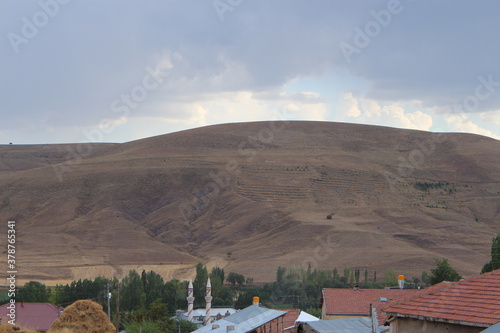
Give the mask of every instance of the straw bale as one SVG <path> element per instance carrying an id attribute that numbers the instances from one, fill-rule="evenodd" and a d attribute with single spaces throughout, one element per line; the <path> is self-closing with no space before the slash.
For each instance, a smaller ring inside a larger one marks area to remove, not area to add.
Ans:
<path id="1" fill-rule="evenodd" d="M 116 332 L 114 325 L 109 321 L 101 305 L 90 300 L 78 300 L 64 310 L 58 319 L 53 323 L 48 332 L 49 333 L 112 333 Z"/>

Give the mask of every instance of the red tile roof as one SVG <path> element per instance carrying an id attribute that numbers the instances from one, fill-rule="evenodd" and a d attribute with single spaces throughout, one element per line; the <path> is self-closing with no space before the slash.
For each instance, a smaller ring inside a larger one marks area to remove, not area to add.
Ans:
<path id="1" fill-rule="evenodd" d="M 421 294 L 424 290 L 408 289 L 355 289 L 333 288 L 324 288 L 322 302 L 325 302 L 326 310 L 326 315 L 353 316 L 370 316 L 370 304 L 376 308 L 380 325 L 385 322 L 386 317 L 381 311 L 388 306 L 398 301 L 409 299 L 417 295 Z M 381 297 L 387 299 L 387 301 L 381 301 Z"/>
<path id="2" fill-rule="evenodd" d="M 492 272 L 480 275 L 455 283 L 443 284 L 424 294 L 402 302 L 398 302 L 385 309 L 386 314 L 401 317 L 405 317 L 474 325 L 475 326 L 488 326 L 500 322 L 500 269 Z"/>
<path id="3" fill-rule="evenodd" d="M 16 319 L 15 323 L 20 326 L 30 329 L 41 331 L 45 331 L 49 329 L 52 324 L 58 317 L 60 308 L 54 305 L 47 303 L 26 303 L 16 302 Z M 7 308 L 10 303 L 0 306 L 0 319 L 1 317 L 4 324 L 10 320 L 6 315 L 11 311 Z"/>

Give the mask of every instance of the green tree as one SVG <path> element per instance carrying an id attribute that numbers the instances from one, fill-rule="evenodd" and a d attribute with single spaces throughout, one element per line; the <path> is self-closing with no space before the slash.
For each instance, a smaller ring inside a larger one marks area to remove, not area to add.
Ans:
<path id="1" fill-rule="evenodd" d="M 500 234 L 499 234 L 494 238 L 493 239 L 491 249 L 491 261 L 490 261 L 484 265 L 481 271 L 481 274 L 492 271 L 498 269 L 500 269 Z"/>
<path id="2" fill-rule="evenodd" d="M 219 294 L 223 286 L 224 280 L 224 271 L 223 269 L 218 267 L 214 267 L 211 272 L 210 275 L 212 290 L 212 295 L 214 298 L 214 306 L 220 306 L 221 300 Z"/>
<path id="3" fill-rule="evenodd" d="M 311 307 L 306 310 L 307 313 L 314 316 L 318 318 L 321 318 L 322 316 L 322 310 L 321 308 L 317 308 Z"/>
<path id="4" fill-rule="evenodd" d="M 242 285 L 244 284 L 245 280 L 245 279 L 244 275 L 233 272 L 231 272 L 228 274 L 227 281 L 233 285 L 233 286 L 237 284 L 241 286 Z"/>
<path id="5" fill-rule="evenodd" d="M 220 281 L 224 282 L 225 278 L 225 274 L 224 269 L 216 266 L 216 267 L 213 268 L 210 274 L 211 279 L 218 277 L 220 280 Z"/>
<path id="6" fill-rule="evenodd" d="M 204 306 L 205 302 L 205 298 L 206 288 L 208 277 L 208 272 L 206 267 L 202 263 L 196 264 L 196 276 L 193 282 L 193 292 L 195 299 L 195 306 Z"/>
<path id="7" fill-rule="evenodd" d="M 266 302 L 264 301 L 268 299 L 268 295 L 265 294 L 261 288 L 245 288 L 243 292 L 239 294 L 237 301 L 235 303 L 235 308 L 240 309 L 242 309 L 253 304 L 253 297 L 258 296 L 256 297 L 260 297 L 260 301 L 261 303 Z"/>
<path id="8" fill-rule="evenodd" d="M 168 308 L 166 304 L 162 303 L 161 299 L 157 299 L 149 305 L 149 309 L 147 315 L 148 319 L 155 322 L 159 326 L 163 332 L 168 331 L 172 327 L 174 323 L 170 318 L 168 314 Z"/>
<path id="9" fill-rule="evenodd" d="M 194 331 L 198 329 L 197 325 L 195 323 L 187 321 L 188 320 L 180 320 L 180 322 L 176 321 L 175 325 L 180 325 L 180 332 L 183 333 L 189 333 Z M 178 332 L 178 326 L 176 326 L 176 328 L 172 331 L 174 332 Z"/>
<path id="10" fill-rule="evenodd" d="M 141 277 L 135 270 L 131 270 L 127 276 L 122 279 L 121 284 L 121 293 L 120 291 L 121 302 L 120 306 L 122 311 L 127 311 L 140 310 L 145 308 L 146 299 L 146 295 Z"/>
<path id="11" fill-rule="evenodd" d="M 218 294 L 218 298 L 220 299 L 219 303 L 221 304 L 215 304 L 214 302 L 214 306 L 232 306 L 233 304 L 233 299 L 234 295 L 232 290 L 228 287 L 222 287 L 219 293 Z"/>
<path id="12" fill-rule="evenodd" d="M 384 273 L 384 284 L 386 284 L 388 286 L 397 286 L 398 284 L 398 278 L 396 273 L 393 268 L 386 270 Z"/>
<path id="13" fill-rule="evenodd" d="M 333 276 L 333 279 L 336 280 L 340 280 L 340 275 L 339 277 L 338 269 L 335 267 L 332 272 Z"/>
<path id="14" fill-rule="evenodd" d="M 430 276 L 428 272 L 427 271 L 423 271 L 421 275 L 421 279 L 424 284 L 429 285 L 431 284 Z"/>
<path id="15" fill-rule="evenodd" d="M 158 299 L 163 299 L 164 282 L 162 277 L 158 274 L 153 271 L 146 272 L 143 269 L 141 276 L 141 280 L 143 284 L 143 289 L 146 295 L 145 307 L 148 307 L 152 303 Z"/>
<path id="16" fill-rule="evenodd" d="M 170 313 L 175 313 L 175 310 L 181 307 L 182 307 L 178 302 L 178 291 L 181 283 L 177 280 L 172 280 L 165 283 L 162 289 L 163 301 L 167 306 L 169 314 Z M 187 284 L 186 286 L 186 297 L 187 295 Z"/>
<path id="17" fill-rule="evenodd" d="M 360 281 L 360 269 L 358 268 L 356 268 L 354 272 L 355 279 L 355 283 L 359 285 Z"/>
<path id="18" fill-rule="evenodd" d="M 36 281 L 28 281 L 24 286 L 20 288 L 17 294 L 17 300 L 25 302 L 35 302 L 44 303 L 49 301 L 51 294 L 50 290 L 43 283 Z"/>
<path id="19" fill-rule="evenodd" d="M 351 270 L 348 268 L 344 268 L 344 272 L 342 277 L 341 278 L 341 282 L 345 284 L 346 286 L 349 282 L 349 279 L 351 275 Z"/>
<path id="20" fill-rule="evenodd" d="M 430 284 L 433 285 L 439 283 L 443 281 L 458 281 L 462 278 L 455 269 L 452 268 L 447 259 L 443 258 L 442 260 L 436 259 L 436 268 L 431 269 L 430 280 Z"/>
<path id="21" fill-rule="evenodd" d="M 127 333 L 159 333 L 163 332 L 159 325 L 155 322 L 151 320 L 145 320 L 141 321 L 132 321 L 125 324 L 125 329 Z"/>
<path id="22" fill-rule="evenodd" d="M 276 280 L 279 284 L 284 284 L 285 280 L 285 278 L 286 268 L 284 267 L 279 266 L 277 269 Z"/>

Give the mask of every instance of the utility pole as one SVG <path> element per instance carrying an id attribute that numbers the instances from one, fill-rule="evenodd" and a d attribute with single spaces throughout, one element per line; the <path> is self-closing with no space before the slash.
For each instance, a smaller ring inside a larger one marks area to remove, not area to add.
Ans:
<path id="1" fill-rule="evenodd" d="M 107 305 L 108 315 L 108 320 L 111 321 L 110 310 L 110 303 L 111 295 L 109 290 L 110 286 L 110 285 L 108 282 L 106 285 L 107 290 L 106 288 Z"/>
<path id="2" fill-rule="evenodd" d="M 117 333 L 119 332 L 120 318 L 120 314 L 119 310 L 120 306 L 120 283 L 118 282 L 117 290 L 116 307 L 116 314 L 115 323 L 116 331 Z"/>

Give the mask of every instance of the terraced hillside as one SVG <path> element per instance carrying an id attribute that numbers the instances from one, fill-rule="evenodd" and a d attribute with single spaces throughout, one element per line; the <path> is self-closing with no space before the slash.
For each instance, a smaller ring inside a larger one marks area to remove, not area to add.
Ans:
<path id="1" fill-rule="evenodd" d="M 205 127 L 122 144 L 0 146 L 1 220 L 17 220 L 20 279 L 25 280 L 35 279 L 53 283 L 100 275 L 121 277 L 131 269 L 153 269 L 168 277 L 187 278 L 192 276 L 194 265 L 202 260 L 209 266 L 218 265 L 261 281 L 273 281 L 277 266 L 306 266 L 310 263 L 318 268 L 349 267 L 381 271 L 392 268 L 411 277 L 434 266 L 434 258 L 446 257 L 464 276 L 476 274 L 488 259 L 491 239 L 500 229 L 500 142 L 481 136 L 465 134 L 442 134 L 360 125 L 319 122 L 256 122 Z"/>

